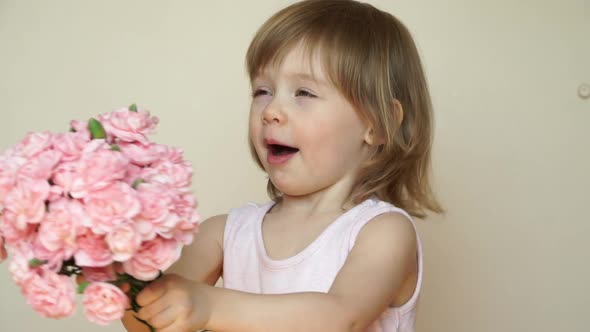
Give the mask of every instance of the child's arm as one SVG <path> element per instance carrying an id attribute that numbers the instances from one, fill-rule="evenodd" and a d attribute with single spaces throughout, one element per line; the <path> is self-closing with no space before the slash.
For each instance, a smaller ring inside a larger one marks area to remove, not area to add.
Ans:
<path id="1" fill-rule="evenodd" d="M 143 319 L 150 319 L 162 325 L 161 332 L 189 331 L 193 328 L 204 328 L 217 332 L 256 332 L 323 331 L 327 332 L 362 331 L 376 319 L 394 299 L 408 274 L 415 268 L 413 264 L 416 253 L 416 236 L 413 226 L 406 218 L 398 214 L 388 214 L 377 217 L 363 228 L 347 261 L 339 273 L 329 293 L 300 293 L 280 295 L 259 295 L 212 287 L 202 284 L 187 283 L 175 278 L 168 282 L 164 281 L 140 295 L 140 300 L 147 306 L 139 312 Z M 165 308 L 169 308 L 168 314 L 160 314 Z"/>
<path id="2" fill-rule="evenodd" d="M 227 215 L 219 215 L 208 219 L 200 224 L 199 232 L 195 236 L 193 243 L 189 246 L 184 248 L 181 258 L 165 273 L 176 273 L 187 279 L 205 283 L 212 286 L 216 284 L 221 274 L 222 270 L 223 252 L 222 247 L 224 227 Z M 144 324 L 139 322 L 131 311 L 127 311 L 122 320 L 125 329 L 130 332 L 149 332 L 149 330 Z"/>
<path id="3" fill-rule="evenodd" d="M 206 283 L 210 285 L 215 285 L 220 277 L 222 272 L 223 254 L 223 237 L 227 215 L 220 215 L 209 218 L 200 224 L 198 233 L 195 236 L 193 243 L 189 246 L 184 248 L 180 260 L 165 272 L 167 273 L 175 273 L 188 279 Z"/>

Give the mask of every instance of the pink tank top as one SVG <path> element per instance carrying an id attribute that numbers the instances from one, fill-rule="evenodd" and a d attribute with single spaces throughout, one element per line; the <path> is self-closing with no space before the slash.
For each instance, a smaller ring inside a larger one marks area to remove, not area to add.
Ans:
<path id="1" fill-rule="evenodd" d="M 391 212 L 399 213 L 405 216 L 415 225 L 411 217 L 403 210 L 383 201 L 371 198 L 348 210 L 333 222 L 306 248 L 294 256 L 280 260 L 272 260 L 266 253 L 262 237 L 262 222 L 265 215 L 276 202 L 272 201 L 262 205 L 251 204 L 229 211 L 224 233 L 224 248 L 223 279 L 225 288 L 260 294 L 280 294 L 300 292 L 328 292 L 339 271 L 345 262 L 349 253 L 353 247 L 357 236 L 364 225 L 378 215 Z M 418 273 L 417 284 L 413 294 L 409 301 L 400 307 L 391 307 L 386 310 L 365 332 L 413 332 L 416 309 L 421 287 L 423 270 L 422 245 L 418 236 Z"/>

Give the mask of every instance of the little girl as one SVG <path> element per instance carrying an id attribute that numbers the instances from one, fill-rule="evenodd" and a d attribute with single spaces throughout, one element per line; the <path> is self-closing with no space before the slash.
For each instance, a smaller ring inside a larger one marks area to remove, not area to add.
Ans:
<path id="1" fill-rule="evenodd" d="M 247 66 L 253 90 L 249 126 L 250 147 L 255 160 L 269 176 L 268 189 L 272 201 L 263 205 L 250 204 L 204 221 L 194 243 L 183 254 L 184 277 L 174 274 L 167 274 L 140 293 L 137 300 L 142 307 L 137 316 L 162 332 L 186 332 L 204 329 L 220 332 L 355 331 L 412 331 L 423 273 L 421 245 L 411 216 L 424 217 L 427 210 L 441 212 L 440 207 L 431 193 L 428 178 L 432 137 L 431 103 L 419 55 L 409 32 L 396 18 L 369 5 L 349 0 L 309 0 L 294 4 L 276 13 L 258 31 L 247 52 Z M 130 312 L 122 321 L 129 332 L 148 331 Z M 225 288 L 213 287 L 221 275 Z"/>

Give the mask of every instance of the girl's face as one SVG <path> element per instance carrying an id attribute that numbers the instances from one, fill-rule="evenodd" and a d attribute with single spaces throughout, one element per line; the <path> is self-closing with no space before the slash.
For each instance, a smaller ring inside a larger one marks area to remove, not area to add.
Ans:
<path id="1" fill-rule="evenodd" d="M 269 66 L 253 79 L 252 84 L 253 97 L 251 105 L 249 128 L 250 138 L 257 154 L 273 184 L 285 195 L 297 196 L 311 194 L 335 185 L 344 188 L 353 183 L 359 167 L 368 156 L 369 150 L 370 132 L 353 107 L 330 81 L 323 71 L 319 55 L 309 59 L 300 47 L 294 47 L 279 66 Z"/>

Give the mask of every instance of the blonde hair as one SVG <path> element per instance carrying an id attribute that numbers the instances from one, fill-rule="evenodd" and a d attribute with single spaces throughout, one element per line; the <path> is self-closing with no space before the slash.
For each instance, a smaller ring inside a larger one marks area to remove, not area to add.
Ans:
<path id="1" fill-rule="evenodd" d="M 372 127 L 381 144 L 375 146 L 372 156 L 362 168 L 351 194 L 352 202 L 358 203 L 372 196 L 396 205 L 416 217 L 426 217 L 426 210 L 442 213 L 442 208 L 433 196 L 429 180 L 433 125 L 431 100 L 419 55 L 409 30 L 391 14 L 381 11 L 370 5 L 350 0 L 306 0 L 294 4 L 279 11 L 265 22 L 252 40 L 246 56 L 247 70 L 252 81 L 265 67 L 281 61 L 289 51 L 299 44 L 303 45 L 310 58 L 313 52 L 320 51 L 323 68 L 332 82 L 355 108 L 363 120 Z M 268 195 L 275 200 L 280 199 L 281 193 L 268 179 Z M 250 141 L 251 152 L 259 167 L 263 167 Z"/>

